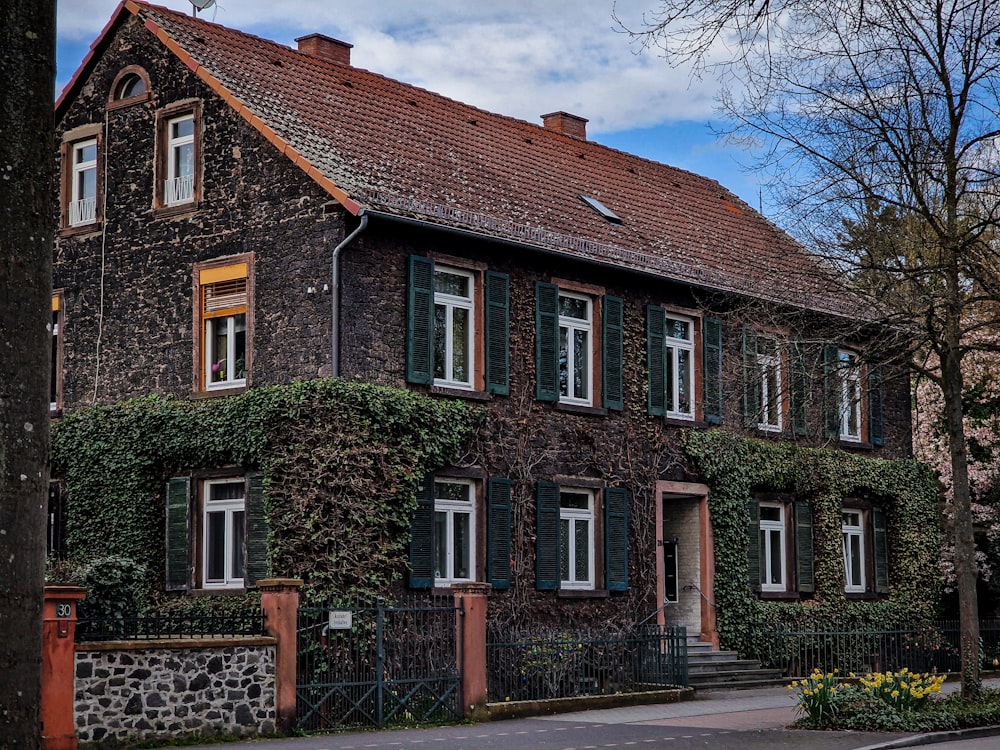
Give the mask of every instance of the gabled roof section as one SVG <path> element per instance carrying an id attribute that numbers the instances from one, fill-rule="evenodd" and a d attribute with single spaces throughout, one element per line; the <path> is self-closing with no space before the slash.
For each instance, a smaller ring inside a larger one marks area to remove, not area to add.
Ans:
<path id="1" fill-rule="evenodd" d="M 57 116 L 104 41 L 126 13 L 136 16 L 161 43 L 287 157 L 353 214 L 368 209 L 463 229 L 716 290 L 733 292 L 837 314 L 854 314 L 830 267 L 713 180 L 525 122 L 485 111 L 356 67 L 307 55 L 280 44 L 147 3 L 124 0 L 57 104 Z M 609 221 L 579 198 L 591 197 L 622 219 L 620 224 Z"/>

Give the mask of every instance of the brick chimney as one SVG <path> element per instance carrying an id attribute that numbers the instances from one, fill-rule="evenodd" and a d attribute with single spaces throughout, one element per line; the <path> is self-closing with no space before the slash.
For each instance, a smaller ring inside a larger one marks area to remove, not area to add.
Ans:
<path id="1" fill-rule="evenodd" d="M 317 33 L 304 36 L 295 39 L 298 45 L 298 51 L 304 54 L 335 63 L 346 65 L 350 65 L 351 49 L 354 45 Z"/>
<path id="2" fill-rule="evenodd" d="M 543 124 L 545 129 L 560 133 L 582 140 L 587 140 L 586 131 L 586 127 L 587 119 L 571 114 L 560 111 L 542 115 Z"/>

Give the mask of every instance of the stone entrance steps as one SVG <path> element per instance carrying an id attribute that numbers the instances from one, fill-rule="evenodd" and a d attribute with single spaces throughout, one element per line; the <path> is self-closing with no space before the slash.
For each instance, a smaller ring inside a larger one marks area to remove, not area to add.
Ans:
<path id="1" fill-rule="evenodd" d="M 755 688 L 787 685 L 789 680 L 782 676 L 781 669 L 764 669 L 758 661 L 741 659 L 736 651 L 721 651 L 713 650 L 711 644 L 688 639 L 688 686 L 701 691 Z"/>

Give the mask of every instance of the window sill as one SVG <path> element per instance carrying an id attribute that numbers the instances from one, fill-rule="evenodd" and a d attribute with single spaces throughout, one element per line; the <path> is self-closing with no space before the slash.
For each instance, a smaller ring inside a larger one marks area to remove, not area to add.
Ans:
<path id="1" fill-rule="evenodd" d="M 867 592 L 845 592 L 845 598 L 849 601 L 875 601 L 887 598 L 888 594 L 881 594 L 865 591 Z"/>
<path id="2" fill-rule="evenodd" d="M 608 416 L 608 410 L 604 408 L 567 403 L 560 402 L 556 402 L 554 406 L 555 410 L 564 412 L 592 416 Z"/>
<path id="3" fill-rule="evenodd" d="M 431 386 L 428 392 L 432 395 L 448 397 L 461 398 L 481 402 L 492 401 L 493 395 L 485 391 L 470 390 L 441 386 Z"/>
<path id="4" fill-rule="evenodd" d="M 661 417 L 663 423 L 668 426 L 679 427 L 684 427 L 707 428 L 712 426 L 708 422 L 695 420 L 696 419 L 685 419 L 674 417 Z"/>
<path id="5" fill-rule="evenodd" d="M 565 589 L 561 588 L 556 591 L 557 598 L 568 599 L 607 599 L 610 595 L 609 591 L 605 589 Z"/>
<path id="6" fill-rule="evenodd" d="M 153 219 L 159 219 L 172 218 L 194 213 L 199 209 L 199 201 L 196 200 L 189 203 L 180 204 L 168 206 L 158 206 L 154 208 Z"/>
<path id="7" fill-rule="evenodd" d="M 225 388 L 199 391 L 195 391 L 191 395 L 192 400 L 199 400 L 241 394 L 247 392 L 247 385 Z"/>
<path id="8" fill-rule="evenodd" d="M 801 593 L 794 591 L 759 591 L 757 593 L 759 598 L 763 600 L 797 600 L 801 598 Z"/>
<path id="9" fill-rule="evenodd" d="M 99 234 L 102 230 L 102 222 L 98 220 L 90 223 L 73 226 L 68 226 L 58 229 L 57 238 L 81 237 L 88 235 L 94 235 Z"/>
<path id="10" fill-rule="evenodd" d="M 869 442 L 849 440 L 842 439 L 838 439 L 837 444 L 839 448 L 847 450 L 872 451 L 874 448 L 873 444 Z"/>
<path id="11" fill-rule="evenodd" d="M 106 110 L 114 110 L 148 102 L 151 100 L 151 93 L 148 91 L 141 94 L 124 99 L 120 99 L 109 101 L 106 106 Z"/>
<path id="12" fill-rule="evenodd" d="M 190 588 L 185 593 L 190 596 L 197 597 L 219 595 L 229 596 L 246 594 L 250 589 L 246 587 L 235 587 L 199 588 Z"/>

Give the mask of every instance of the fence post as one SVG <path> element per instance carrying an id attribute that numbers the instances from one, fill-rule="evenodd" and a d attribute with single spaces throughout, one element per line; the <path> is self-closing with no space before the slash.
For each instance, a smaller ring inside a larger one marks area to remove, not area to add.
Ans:
<path id="1" fill-rule="evenodd" d="M 85 589 L 75 586 L 47 585 L 44 590 L 42 648 L 41 700 L 40 711 L 42 726 L 42 750 L 76 750 L 78 743 L 75 727 L 74 706 L 76 603 L 86 597 Z"/>
<path id="2" fill-rule="evenodd" d="M 461 709 L 463 718 L 477 720 L 486 718 L 487 687 L 486 636 L 487 597 L 493 586 L 485 583 L 463 583 L 451 585 L 455 602 L 458 636 L 456 640 L 458 669 L 461 679 Z"/>
<path id="3" fill-rule="evenodd" d="M 290 734 L 295 728 L 296 706 L 297 615 L 299 596 L 298 590 L 303 584 L 303 579 L 273 578 L 256 581 L 261 591 L 261 606 L 264 611 L 267 632 L 277 640 L 275 651 L 275 693 L 276 727 L 281 734 Z"/>

